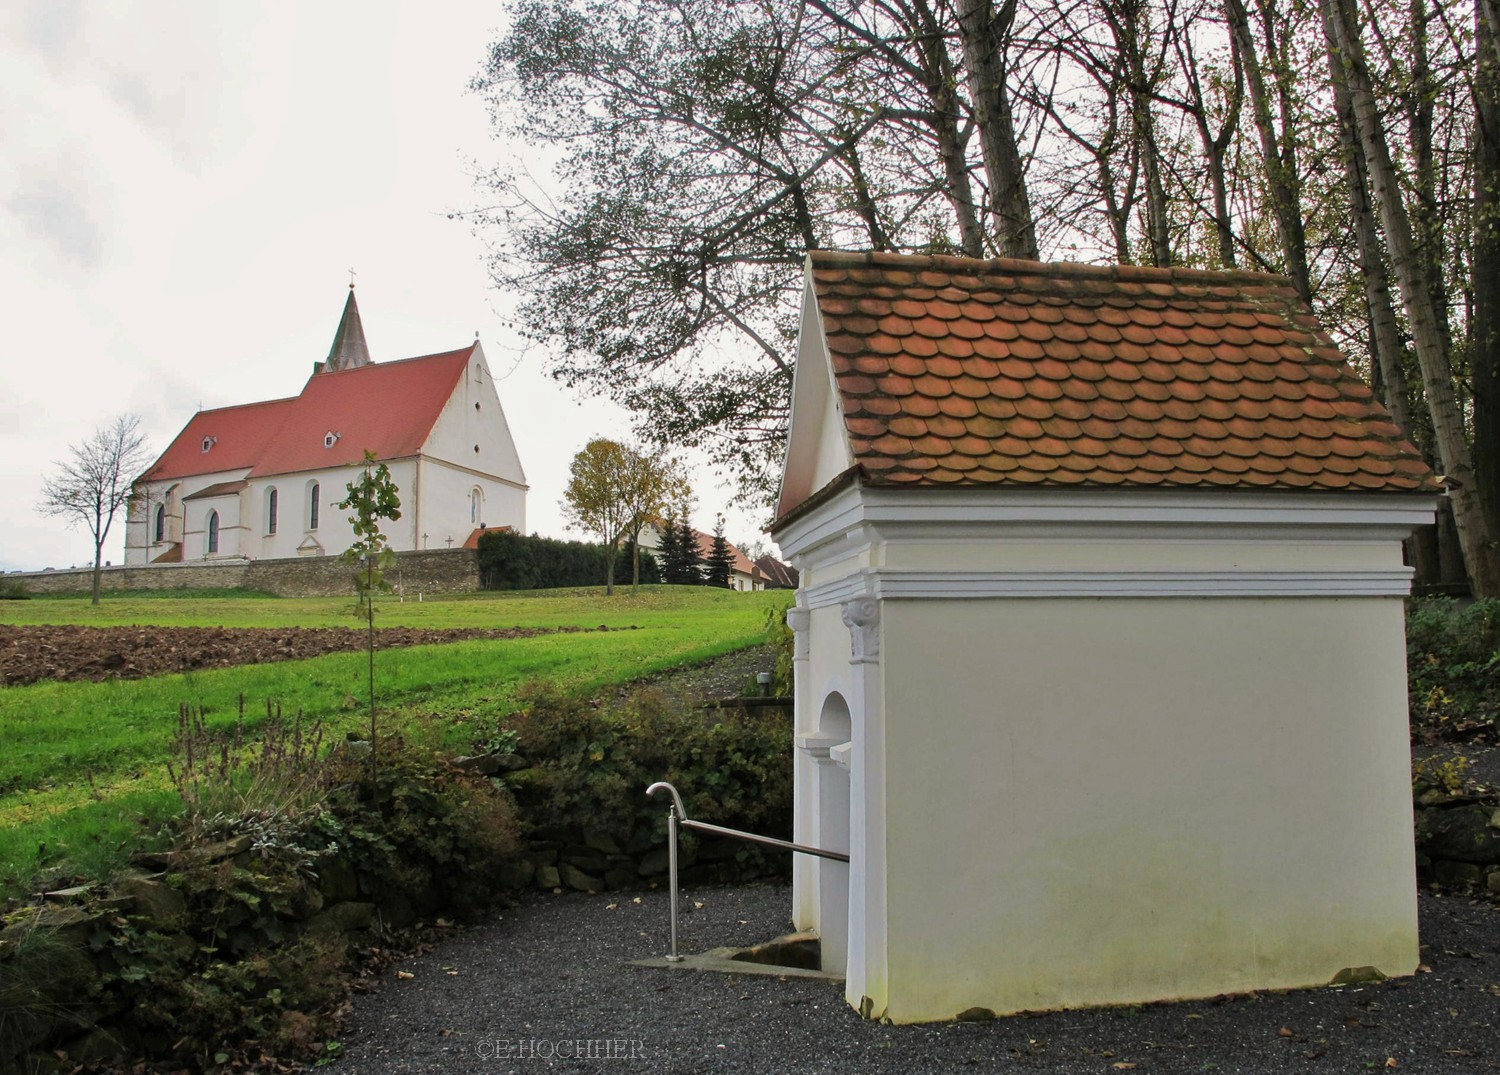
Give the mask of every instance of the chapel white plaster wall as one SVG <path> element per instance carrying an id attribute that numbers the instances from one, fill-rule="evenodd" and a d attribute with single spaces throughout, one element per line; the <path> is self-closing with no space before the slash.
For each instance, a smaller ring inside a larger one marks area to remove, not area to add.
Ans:
<path id="1" fill-rule="evenodd" d="M 1323 984 L 1345 967 L 1375 966 L 1388 975 L 1411 974 L 1418 962 L 1401 601 L 1388 598 L 887 600 L 882 601 L 888 874 L 865 883 L 888 888 L 889 1018 L 899 1022 L 944 1019 L 974 1005 L 1007 1012 Z"/>

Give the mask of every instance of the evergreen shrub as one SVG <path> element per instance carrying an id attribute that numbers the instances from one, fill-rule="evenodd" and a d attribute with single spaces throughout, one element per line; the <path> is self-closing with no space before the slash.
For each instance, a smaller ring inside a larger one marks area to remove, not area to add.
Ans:
<path id="1" fill-rule="evenodd" d="M 546 589 L 603 585 L 606 575 L 605 547 L 591 543 L 561 540 L 506 531 L 482 533 L 478 543 L 478 558 L 481 588 L 488 590 L 515 590 Z M 631 571 L 627 542 L 616 560 L 616 583 L 630 581 Z M 641 574 L 642 583 L 661 581 L 659 570 L 650 554 L 643 552 Z"/>

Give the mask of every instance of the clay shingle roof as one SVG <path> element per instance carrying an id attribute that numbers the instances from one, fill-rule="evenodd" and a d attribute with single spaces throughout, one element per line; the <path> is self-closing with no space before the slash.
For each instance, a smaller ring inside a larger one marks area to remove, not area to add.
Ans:
<path id="1" fill-rule="evenodd" d="M 297 397 L 198 412 L 141 479 L 161 480 L 249 468 L 251 476 L 268 476 L 337 467 L 360 462 L 367 447 L 382 461 L 414 455 L 423 445 L 472 357 L 475 344 L 453 352 L 313 374 Z M 338 433 L 333 447 L 324 447 L 329 432 Z"/>
<path id="2" fill-rule="evenodd" d="M 808 261 L 854 462 L 864 483 L 883 485 L 1133 486 L 1434 492 L 1438 489 L 1426 465 L 1283 278 L 1270 275 L 896 255 L 813 252 Z"/>

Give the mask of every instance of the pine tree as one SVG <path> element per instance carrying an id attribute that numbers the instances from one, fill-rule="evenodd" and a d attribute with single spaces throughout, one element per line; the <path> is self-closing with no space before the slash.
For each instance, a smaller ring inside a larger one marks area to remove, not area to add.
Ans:
<path id="1" fill-rule="evenodd" d="M 679 525 L 680 563 L 680 583 L 690 585 L 703 585 L 703 578 L 701 568 L 702 559 L 699 547 L 697 533 L 684 517 Z"/>
<path id="2" fill-rule="evenodd" d="M 707 585 L 730 588 L 734 561 L 729 544 L 724 534 L 724 517 L 718 516 L 711 549 L 703 569 L 704 580 Z"/>
<path id="3" fill-rule="evenodd" d="M 656 556 L 660 565 L 663 583 L 680 584 L 682 580 L 682 560 L 680 534 L 675 520 L 667 520 L 658 524 L 660 536 Z"/>

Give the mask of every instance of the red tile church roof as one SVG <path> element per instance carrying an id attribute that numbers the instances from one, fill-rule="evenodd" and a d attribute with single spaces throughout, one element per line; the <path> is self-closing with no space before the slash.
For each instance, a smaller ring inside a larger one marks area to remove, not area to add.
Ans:
<path id="1" fill-rule="evenodd" d="M 458 351 L 314 374 L 297 397 L 202 411 L 193 417 L 142 479 L 161 480 L 249 468 L 251 475 L 262 476 L 318 470 L 360 462 L 367 448 L 383 461 L 414 455 L 425 441 L 472 356 L 474 344 Z M 333 447 L 325 447 L 325 436 L 338 434 Z"/>
<path id="2" fill-rule="evenodd" d="M 1260 274 L 971 260 L 962 258 L 813 252 L 808 261 L 856 471 L 865 483 L 894 486 L 1116 486 L 1411 491 L 1436 491 L 1429 469 L 1283 278 Z"/>

